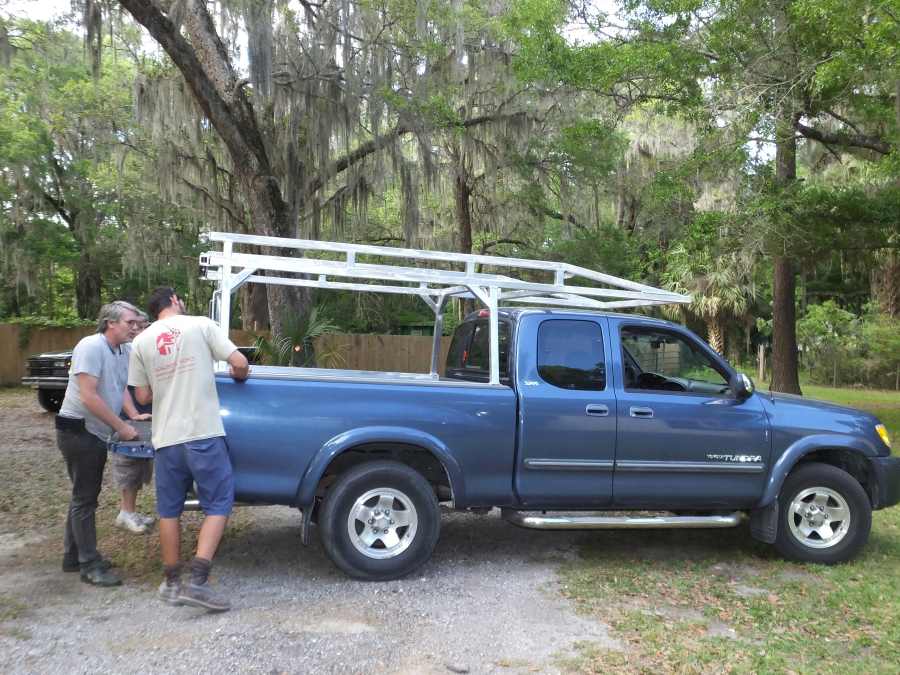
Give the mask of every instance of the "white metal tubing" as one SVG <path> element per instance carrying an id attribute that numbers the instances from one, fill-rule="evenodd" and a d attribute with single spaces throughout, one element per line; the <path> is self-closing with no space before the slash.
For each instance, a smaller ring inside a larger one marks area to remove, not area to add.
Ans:
<path id="1" fill-rule="evenodd" d="M 498 309 L 500 289 L 495 287 L 489 288 L 489 301 L 488 305 L 489 313 L 489 333 L 490 355 L 489 363 L 490 373 L 490 384 L 495 385 L 499 384 L 499 330 Z"/>
<path id="2" fill-rule="evenodd" d="M 219 282 L 220 298 L 219 324 L 228 336 L 230 325 L 231 290 L 231 274 L 232 266 L 229 259 L 233 256 L 232 246 L 232 242 L 226 240 L 223 245 L 223 260 L 221 273 L 221 277 Z"/>
<path id="3" fill-rule="evenodd" d="M 207 258 L 211 266 L 226 265 L 308 274 L 323 274 L 337 276 L 415 282 L 475 285 L 483 287 L 493 287 L 537 291 L 545 293 L 572 293 L 580 295 L 626 299 L 662 301 L 668 303 L 690 302 L 690 297 L 657 289 L 650 291 L 636 291 L 578 286 L 561 286 L 521 281 L 510 278 L 498 278 L 494 275 L 481 274 L 467 275 L 461 272 L 420 269 L 404 267 L 393 268 L 381 265 L 357 264 L 350 267 L 341 262 L 235 253 L 227 259 L 224 253 L 210 252 Z"/>
<path id="4" fill-rule="evenodd" d="M 408 258 L 456 263 L 466 263 L 467 271 L 462 273 L 470 275 L 474 272 L 474 264 L 478 264 L 504 268 L 520 268 L 542 270 L 554 273 L 556 283 L 560 280 L 560 272 L 573 276 L 582 276 L 586 278 L 637 291 L 659 293 L 660 289 L 610 275 L 565 263 L 493 256 L 445 252 L 321 241 L 211 232 L 208 237 L 212 241 L 230 242 L 274 247 L 336 252 L 348 254 L 348 263 L 355 265 L 355 254 L 359 253 L 378 256 Z M 350 253 L 354 254 L 354 258 L 350 259 Z"/>

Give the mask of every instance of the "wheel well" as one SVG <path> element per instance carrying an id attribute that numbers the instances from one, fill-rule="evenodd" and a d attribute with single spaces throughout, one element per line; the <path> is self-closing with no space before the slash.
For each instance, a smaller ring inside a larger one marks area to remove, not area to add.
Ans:
<path id="1" fill-rule="evenodd" d="M 877 500 L 877 483 L 870 474 L 868 463 L 863 455 L 851 451 L 834 448 L 823 448 L 804 455 L 798 462 L 797 466 L 813 462 L 827 464 L 843 470 L 857 480 L 866 492 L 873 505 Z"/>
<path id="2" fill-rule="evenodd" d="M 420 473 L 431 485 L 439 501 L 453 500 L 452 489 L 448 473 L 440 461 L 429 451 L 421 447 L 407 444 L 392 444 L 374 443 L 353 447 L 336 456 L 328 466 L 318 483 L 316 491 L 317 500 L 322 498 L 334 482 L 343 472 L 357 465 L 376 460 L 390 459 L 406 465 Z"/>

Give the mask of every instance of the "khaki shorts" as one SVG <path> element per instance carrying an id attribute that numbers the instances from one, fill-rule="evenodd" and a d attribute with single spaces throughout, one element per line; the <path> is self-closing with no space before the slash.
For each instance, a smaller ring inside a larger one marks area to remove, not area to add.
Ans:
<path id="1" fill-rule="evenodd" d="M 153 474 L 153 460 L 151 459 L 129 457 L 111 452 L 113 481 L 119 489 L 139 489 L 151 481 Z"/>

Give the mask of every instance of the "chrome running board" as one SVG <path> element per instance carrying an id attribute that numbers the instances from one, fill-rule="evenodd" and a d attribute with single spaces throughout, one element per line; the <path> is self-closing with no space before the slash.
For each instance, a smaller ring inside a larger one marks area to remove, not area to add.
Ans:
<path id="1" fill-rule="evenodd" d="M 690 528 L 728 528 L 738 526 L 745 515 L 738 511 L 726 515 L 658 516 L 602 516 L 594 514 L 579 515 L 575 514 L 560 515 L 538 514 L 502 508 L 501 514 L 504 519 L 513 524 L 524 528 L 564 530 L 569 529 L 667 529 Z"/>

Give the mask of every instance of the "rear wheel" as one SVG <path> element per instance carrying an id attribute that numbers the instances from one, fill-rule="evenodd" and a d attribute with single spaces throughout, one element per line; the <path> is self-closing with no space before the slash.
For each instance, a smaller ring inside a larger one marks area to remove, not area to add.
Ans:
<path id="1" fill-rule="evenodd" d="M 60 410 L 64 396 L 64 390 L 58 389 L 37 389 L 38 402 L 43 409 L 49 412 L 56 413 Z"/>
<path id="2" fill-rule="evenodd" d="M 793 560 L 826 564 L 844 563 L 856 556 L 867 541 L 871 527 L 871 506 L 868 496 L 857 480 L 844 471 L 830 465 L 812 463 L 798 466 L 786 479 L 779 500 L 781 510 L 775 546 L 782 555 Z"/>
<path id="3" fill-rule="evenodd" d="M 353 467 L 339 477 L 326 496 L 319 520 L 320 536 L 326 552 L 334 563 L 349 576 L 365 580 L 389 580 L 405 576 L 423 564 L 430 558 L 439 535 L 440 514 L 436 497 L 430 485 L 418 472 L 403 464 L 392 461 L 376 461 Z"/>

